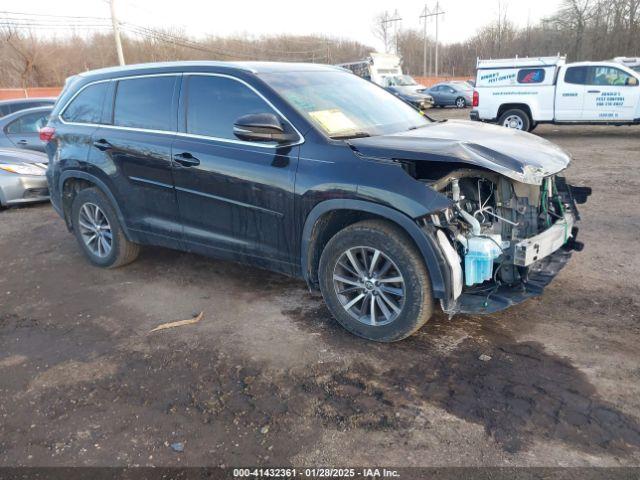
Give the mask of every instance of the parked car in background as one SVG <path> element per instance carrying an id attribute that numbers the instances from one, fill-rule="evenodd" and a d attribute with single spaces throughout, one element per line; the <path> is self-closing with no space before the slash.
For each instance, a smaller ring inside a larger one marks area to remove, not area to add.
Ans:
<path id="1" fill-rule="evenodd" d="M 434 103 L 433 96 L 423 92 L 426 87 L 418 83 L 410 75 L 387 76 L 384 81 L 384 88 L 408 103 L 421 110 L 425 110 L 432 107 Z"/>
<path id="2" fill-rule="evenodd" d="M 303 278 L 312 290 L 320 290 L 333 316 L 350 332 L 369 339 L 389 342 L 406 338 L 422 326 L 440 304 L 446 313 L 492 313 L 539 294 L 581 245 L 576 239 L 577 203 L 586 201 L 589 190 L 572 188 L 559 173 L 568 167 L 571 158 L 558 147 L 535 135 L 464 121 L 434 122 L 382 88 L 339 68 L 317 64 L 221 62 L 175 62 L 103 69 L 70 78 L 41 136 L 48 138 L 48 177 L 52 203 L 92 264 L 110 269 L 134 261 L 142 245 L 158 245 L 229 259 Z"/>
<path id="3" fill-rule="evenodd" d="M 49 116 L 54 106 L 45 106 L 21 110 L 0 118 L 0 148 L 21 148 L 44 152 L 46 143 L 39 138 L 39 129 L 46 125 Z"/>
<path id="4" fill-rule="evenodd" d="M 46 176 L 46 169 L 48 160 L 46 155 L 42 153 L 20 149 L 14 149 L 0 148 L 0 208 L 28 203 L 45 201 L 49 200 L 49 194 Z"/>
<path id="5" fill-rule="evenodd" d="M 472 120 L 494 123 L 519 130 L 531 131 L 540 123 L 565 124 L 631 125 L 640 123 L 640 73 L 620 63 L 608 61 L 566 63 L 564 56 L 547 57 L 477 60 L 477 81 L 474 93 L 473 109 L 469 115 Z"/>
<path id="6" fill-rule="evenodd" d="M 394 75 L 392 76 L 387 76 L 384 81 L 383 85 L 385 88 L 390 87 L 394 88 L 396 92 L 397 91 L 407 93 L 420 93 L 427 88 L 423 85 L 416 82 L 414 78 L 409 75 Z"/>
<path id="7" fill-rule="evenodd" d="M 408 93 L 397 91 L 395 91 L 393 87 L 387 87 L 385 89 L 407 103 L 411 105 L 421 111 L 423 111 L 433 107 L 434 103 L 434 99 L 429 94 L 417 93 Z"/>
<path id="8" fill-rule="evenodd" d="M 434 105 L 439 107 L 454 106 L 458 108 L 464 108 L 472 105 L 473 88 L 465 82 L 444 82 L 433 85 L 424 92 L 432 96 L 434 100 Z"/>
<path id="9" fill-rule="evenodd" d="M 43 106 L 52 106 L 55 104 L 56 98 L 52 97 L 40 97 L 42 98 L 37 98 L 15 99 L 0 101 L 0 117 L 25 109 Z"/>
<path id="10" fill-rule="evenodd" d="M 640 73 L 640 57 L 617 57 L 613 59 L 614 62 L 619 63 L 635 71 Z"/>

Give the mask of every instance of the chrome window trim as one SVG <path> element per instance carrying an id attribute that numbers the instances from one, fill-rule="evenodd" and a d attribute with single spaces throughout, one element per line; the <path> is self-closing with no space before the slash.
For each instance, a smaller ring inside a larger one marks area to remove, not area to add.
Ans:
<path id="1" fill-rule="evenodd" d="M 60 121 L 64 124 L 73 125 L 84 125 L 93 126 L 98 124 L 79 122 L 69 122 L 64 120 L 62 116 L 69 106 L 78 95 L 83 91 L 90 86 L 102 83 L 108 83 L 112 81 L 111 79 L 106 79 L 104 80 L 100 80 L 88 83 L 79 89 L 65 104 L 62 108 L 57 116 Z"/>
<path id="2" fill-rule="evenodd" d="M 99 80 L 88 83 L 78 90 L 65 104 L 57 116 L 59 121 L 66 125 L 71 125 L 106 128 L 120 130 L 169 135 L 205 140 L 211 140 L 219 142 L 270 149 L 287 148 L 299 145 L 305 142 L 304 137 L 287 117 L 254 87 L 245 81 L 232 75 L 219 73 L 199 72 L 194 72 L 187 71 L 183 72 L 177 72 L 153 74 L 143 74 Z M 177 131 L 159 130 L 94 123 L 72 122 L 63 120 L 62 116 L 72 101 L 85 89 L 95 84 L 125 80 L 143 78 L 158 77 L 161 76 L 180 76 L 184 77 L 195 76 L 210 76 L 227 78 L 238 82 L 246 86 L 257 95 L 286 122 L 291 126 L 300 139 L 292 143 L 268 145 L 258 142 L 254 142 L 209 136 Z"/>

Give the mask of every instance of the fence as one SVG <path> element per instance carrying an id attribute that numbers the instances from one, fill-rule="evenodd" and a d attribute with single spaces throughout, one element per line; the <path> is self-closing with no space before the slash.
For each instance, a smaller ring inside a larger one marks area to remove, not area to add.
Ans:
<path id="1" fill-rule="evenodd" d="M 25 98 L 50 97 L 57 97 L 63 88 L 60 87 L 41 87 L 37 88 L 29 88 L 25 89 L 15 88 L 0 88 L 0 100 L 18 99 Z"/>

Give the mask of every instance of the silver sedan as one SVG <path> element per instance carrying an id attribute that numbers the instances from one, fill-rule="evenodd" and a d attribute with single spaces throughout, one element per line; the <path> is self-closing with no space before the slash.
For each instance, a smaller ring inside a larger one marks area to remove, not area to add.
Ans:
<path id="1" fill-rule="evenodd" d="M 34 202 L 49 201 L 49 194 L 47 182 L 45 175 L 48 159 L 46 155 L 38 152 L 21 149 L 3 148 L 0 152 L 0 208 Z"/>

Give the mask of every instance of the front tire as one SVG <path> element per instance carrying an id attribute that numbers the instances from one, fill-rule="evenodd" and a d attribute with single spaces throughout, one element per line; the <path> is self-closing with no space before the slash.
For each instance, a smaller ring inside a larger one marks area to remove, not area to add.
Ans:
<path id="1" fill-rule="evenodd" d="M 529 131 L 531 125 L 531 121 L 528 115 L 525 111 L 518 109 L 511 109 L 504 112 L 500 117 L 498 121 L 499 124 L 505 127 L 520 130 L 525 132 Z"/>
<path id="2" fill-rule="evenodd" d="M 408 235 L 398 227 L 386 221 L 372 220 L 356 223 L 340 231 L 328 242 L 321 255 L 319 269 L 319 283 L 325 301 L 332 314 L 343 327 L 355 335 L 371 340 L 382 342 L 394 342 L 408 337 L 424 325 L 433 314 L 433 300 L 430 280 L 423 258 Z"/>
<path id="3" fill-rule="evenodd" d="M 138 256 L 140 247 L 127 239 L 121 226 L 114 209 L 106 196 L 96 188 L 89 188 L 80 191 L 74 198 L 71 211 L 73 228 L 76 238 L 85 255 L 94 265 L 106 268 L 115 268 L 133 262 Z"/>

